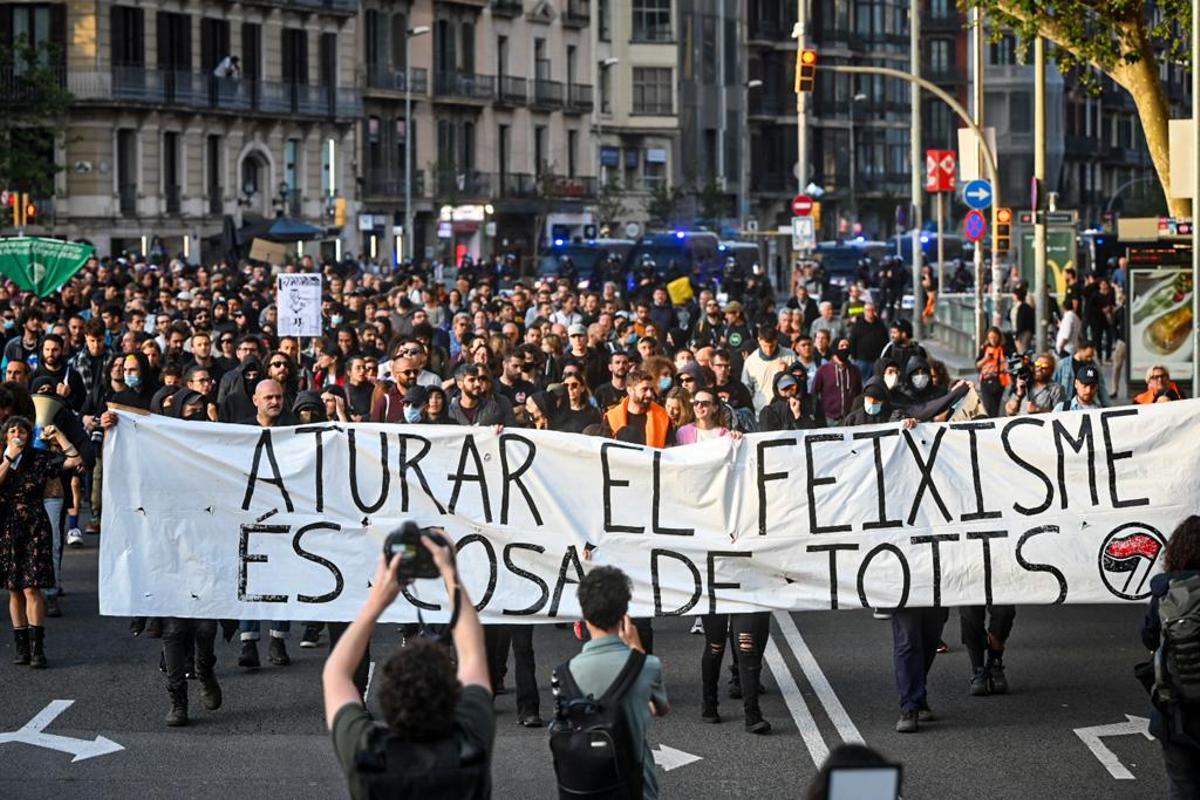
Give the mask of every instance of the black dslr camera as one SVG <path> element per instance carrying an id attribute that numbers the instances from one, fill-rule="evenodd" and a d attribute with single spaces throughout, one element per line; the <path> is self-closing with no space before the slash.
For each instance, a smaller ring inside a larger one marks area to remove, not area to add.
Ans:
<path id="1" fill-rule="evenodd" d="M 420 540 L 424 537 L 428 537 L 440 546 L 448 546 L 445 538 L 434 528 L 421 528 L 414 522 L 409 521 L 404 523 L 400 528 L 388 534 L 384 543 L 384 556 L 388 563 L 397 555 L 401 556 L 396 578 L 402 583 L 417 579 L 439 578 L 440 573 L 431 553 Z"/>
<path id="2" fill-rule="evenodd" d="M 1006 370 L 1014 379 L 1014 381 L 1023 381 L 1029 384 L 1033 379 L 1032 361 L 1033 359 L 1033 351 L 1029 350 L 1022 354 L 1015 354 L 1008 357 L 1007 362 Z"/>

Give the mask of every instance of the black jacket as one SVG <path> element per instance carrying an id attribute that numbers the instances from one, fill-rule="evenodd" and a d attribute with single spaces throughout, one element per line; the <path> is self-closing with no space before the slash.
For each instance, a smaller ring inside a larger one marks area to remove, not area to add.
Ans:
<path id="1" fill-rule="evenodd" d="M 261 377 L 263 373 L 260 362 L 255 358 L 248 358 L 223 378 L 223 385 L 227 385 L 227 390 L 219 402 L 219 420 L 223 422 L 235 422 L 248 417 L 253 418 L 258 413 L 252 401 L 255 386 L 249 385 L 245 374 L 248 369 L 256 370 Z"/>
<path id="2" fill-rule="evenodd" d="M 1183 709 L 1182 720 L 1177 720 L 1182 726 L 1182 734 L 1174 733 L 1176 719 L 1169 718 L 1170 710 L 1161 709 L 1155 705 L 1152 709 L 1150 728 L 1151 734 L 1164 743 L 1189 744 L 1200 749 L 1200 707 L 1187 707 Z M 1143 643 L 1148 650 L 1157 651 L 1161 641 L 1161 623 L 1159 615 L 1159 601 L 1167 592 L 1172 579 L 1184 579 L 1200 574 L 1200 570 L 1189 570 L 1156 575 L 1151 579 L 1150 586 L 1151 597 L 1148 609 L 1141 628 L 1141 636 Z"/>

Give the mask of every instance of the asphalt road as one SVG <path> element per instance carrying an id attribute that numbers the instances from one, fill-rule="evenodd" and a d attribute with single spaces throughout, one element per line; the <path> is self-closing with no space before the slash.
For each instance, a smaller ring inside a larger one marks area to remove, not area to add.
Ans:
<path id="1" fill-rule="evenodd" d="M 1157 744 L 1134 732 L 1101 740 L 1130 779 L 1115 779 L 1074 729 L 1128 722 L 1126 715 L 1148 716 L 1148 704 L 1130 669 L 1143 655 L 1137 638 L 1138 608 L 1109 606 L 1020 609 L 1006 662 L 1013 692 L 1003 697 L 971 698 L 967 691 L 968 666 L 953 610 L 944 637 L 953 648 L 933 665 L 929 701 L 940 719 L 914 735 L 896 735 L 890 625 L 852 611 L 777 616 L 762 708 L 776 730 L 765 738 L 743 732 L 740 703 L 723 700 L 721 726 L 699 722 L 701 637 L 687 634 L 691 619 L 656 621 L 656 649 L 664 663 L 673 712 L 653 724 L 652 742 L 678 761 L 699 757 L 658 775 L 664 797 L 794 798 L 801 795 L 829 747 L 858 738 L 903 765 L 905 798 L 1149 798 L 1165 796 L 1164 775 Z M 125 620 L 97 616 L 96 540 L 90 537 L 87 549 L 66 553 L 65 617 L 48 621 L 47 648 L 51 669 L 36 671 L 10 665 L 11 639 L 0 648 L 0 734 L 21 729 L 55 700 L 73 701 L 47 724 L 44 733 L 92 740 L 101 735 L 124 749 L 74 762 L 68 753 L 24 743 L 0 741 L 0 798 L 215 798 L 346 798 L 321 717 L 319 673 L 327 649 L 300 650 L 297 625 L 290 641 L 293 665 L 244 673 L 235 666 L 237 645 L 218 643 L 218 671 L 226 703 L 217 713 L 204 711 L 192 686 L 192 726 L 168 730 L 162 721 L 169 705 L 158 663 L 159 641 L 130 638 Z M 496 797 L 534 800 L 556 796 L 545 731 L 515 726 L 514 696 L 498 697 L 497 747 L 493 770 Z M 542 675 L 578 650 L 569 630 L 541 627 L 534 638 Z M 400 641 L 393 625 L 377 636 L 374 651 L 380 658 Z M 543 716 L 552 714 L 549 687 L 542 686 Z"/>

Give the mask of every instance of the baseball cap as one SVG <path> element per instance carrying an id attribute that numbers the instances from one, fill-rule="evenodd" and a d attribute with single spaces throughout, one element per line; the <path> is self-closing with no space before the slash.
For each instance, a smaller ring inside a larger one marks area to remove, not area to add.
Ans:
<path id="1" fill-rule="evenodd" d="M 176 299 L 183 301 L 191 301 L 193 298 L 191 291 L 184 290 L 177 293 Z"/>
<path id="2" fill-rule="evenodd" d="M 429 392 L 426 387 L 417 385 L 409 388 L 405 394 L 404 399 L 404 403 L 418 407 L 423 407 L 427 404 L 429 397 Z"/>
<path id="3" fill-rule="evenodd" d="M 571 325 L 568 329 L 568 336 L 587 335 L 587 329 L 584 325 L 576 323 Z"/>
<path id="4" fill-rule="evenodd" d="M 732 301 L 725 306 L 723 310 L 724 313 L 739 313 L 743 311 L 743 307 L 741 303 L 737 301 Z"/>
<path id="5" fill-rule="evenodd" d="M 777 383 L 777 389 L 782 390 L 796 386 L 798 381 L 789 373 L 784 373 Z"/>
<path id="6" fill-rule="evenodd" d="M 1087 364 L 1080 368 L 1075 375 L 1075 379 L 1084 385 L 1094 386 L 1099 384 L 1100 376 L 1099 371 L 1093 364 Z"/>

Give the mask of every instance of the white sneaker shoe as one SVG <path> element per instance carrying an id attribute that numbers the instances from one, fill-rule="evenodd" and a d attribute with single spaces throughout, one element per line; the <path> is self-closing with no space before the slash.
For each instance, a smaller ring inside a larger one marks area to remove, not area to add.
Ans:
<path id="1" fill-rule="evenodd" d="M 74 548 L 82 548 L 84 545 L 84 537 L 82 531 L 78 528 L 73 528 L 68 531 L 66 540 L 67 546 Z"/>
<path id="2" fill-rule="evenodd" d="M 696 617 L 692 626 L 689 632 L 691 634 L 703 634 L 704 630 L 702 620 L 700 617 Z"/>
<path id="3" fill-rule="evenodd" d="M 889 620 L 892 618 L 892 614 L 888 611 L 879 609 L 874 609 L 872 615 L 874 619 L 879 620 Z"/>

